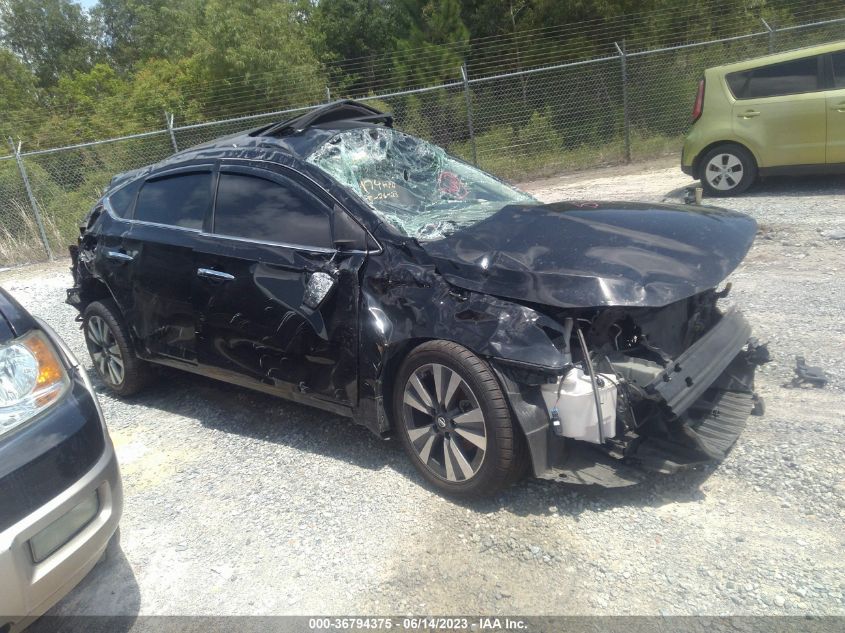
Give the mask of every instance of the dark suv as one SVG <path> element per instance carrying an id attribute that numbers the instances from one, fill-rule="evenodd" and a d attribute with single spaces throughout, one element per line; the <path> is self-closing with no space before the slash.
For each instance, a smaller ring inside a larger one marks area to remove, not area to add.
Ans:
<path id="1" fill-rule="evenodd" d="M 0 287 L 0 633 L 18 633 L 67 595 L 97 563 L 116 534 L 123 507 L 123 490 L 117 459 L 103 416 L 87 374 L 66 345 L 49 326 L 29 313 Z"/>
<path id="2" fill-rule="evenodd" d="M 154 165 L 116 177 L 82 226 L 78 247 L 71 247 L 75 283 L 68 300 L 81 311 L 86 341 L 99 376 L 118 394 L 131 395 L 147 383 L 151 364 L 171 366 L 259 390 L 347 416 L 382 437 L 395 432 L 423 476 L 441 490 L 460 495 L 488 494 L 531 468 L 537 477 L 575 476 L 585 481 L 623 462 L 669 471 L 725 456 L 755 406 L 753 375 L 766 350 L 749 341 L 750 328 L 739 312 L 717 310 L 717 285 L 739 264 L 753 241 L 756 225 L 752 218 L 725 210 L 622 203 L 575 202 L 545 205 L 427 142 L 392 129 L 392 118 L 355 101 L 326 105 L 300 117 L 195 147 Z"/>

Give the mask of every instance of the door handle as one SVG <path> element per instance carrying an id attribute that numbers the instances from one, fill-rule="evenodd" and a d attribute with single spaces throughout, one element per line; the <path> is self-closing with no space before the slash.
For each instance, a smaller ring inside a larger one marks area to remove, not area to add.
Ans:
<path id="1" fill-rule="evenodd" d="M 845 103 L 841 103 L 831 108 L 834 110 L 841 113 L 845 113 Z"/>
<path id="2" fill-rule="evenodd" d="M 235 279 L 234 275 L 220 271 L 204 268 L 197 268 L 197 276 L 217 281 L 230 281 Z"/>
<path id="3" fill-rule="evenodd" d="M 738 115 L 739 118 L 749 119 L 760 115 L 761 114 L 759 111 L 753 110 L 748 110 Z"/>
<path id="4" fill-rule="evenodd" d="M 118 251 L 107 251 L 106 256 L 108 259 L 124 263 L 133 261 L 134 257 L 124 252 Z"/>

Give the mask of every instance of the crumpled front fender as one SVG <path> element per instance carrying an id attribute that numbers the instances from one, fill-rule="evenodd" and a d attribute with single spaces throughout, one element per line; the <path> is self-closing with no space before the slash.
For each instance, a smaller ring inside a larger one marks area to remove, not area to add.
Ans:
<path id="1" fill-rule="evenodd" d="M 379 434 L 389 430 L 389 413 L 393 375 L 409 349 L 426 340 L 448 340 L 462 345 L 481 357 L 492 360 L 499 364 L 550 375 L 558 375 L 564 367 L 563 355 L 552 341 L 563 335 L 562 327 L 554 320 L 526 306 L 487 295 L 458 289 L 445 282 L 430 263 L 409 263 L 409 257 L 391 257 L 389 249 L 381 257 L 373 258 L 367 263 L 368 269 L 362 276 L 360 380 L 361 392 L 360 422 Z M 367 399 L 375 402 L 375 412 L 367 405 Z"/>

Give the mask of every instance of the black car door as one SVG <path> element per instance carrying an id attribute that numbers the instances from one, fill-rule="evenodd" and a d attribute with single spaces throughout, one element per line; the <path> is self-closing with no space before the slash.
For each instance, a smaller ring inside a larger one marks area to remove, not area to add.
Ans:
<path id="1" fill-rule="evenodd" d="M 346 243 L 336 250 L 331 231 L 335 214 L 343 213 L 321 189 L 292 170 L 280 166 L 225 162 L 220 166 L 211 233 L 201 235 L 195 248 L 195 288 L 193 293 L 198 320 L 197 327 L 198 360 L 212 375 L 215 370 L 240 373 L 284 394 L 302 394 L 327 403 L 353 407 L 357 400 L 358 272 L 366 253 Z"/>
<path id="2" fill-rule="evenodd" d="M 123 310 L 128 322 L 140 342 L 143 354 L 155 358 L 177 360 L 192 363 L 196 362 L 195 321 L 191 295 L 194 276 L 193 247 L 211 208 L 214 172 L 212 164 L 186 166 L 149 176 L 141 188 L 135 204 L 132 227 L 124 242 L 124 250 L 131 279 L 131 305 Z"/>
<path id="3" fill-rule="evenodd" d="M 127 253 L 127 247 L 133 248 L 127 241 L 132 225 L 130 220 L 136 197 L 143 180 L 138 180 L 127 184 L 113 192 L 104 200 L 100 209 L 95 209 L 89 219 L 89 229 L 95 221 L 100 223 L 97 230 L 86 233 L 80 248 L 80 259 L 88 260 L 94 252 L 93 260 L 98 275 L 108 287 L 123 314 L 127 314 L 127 308 L 134 303 L 132 293 L 133 282 L 130 264 L 133 260 L 133 256 Z"/>

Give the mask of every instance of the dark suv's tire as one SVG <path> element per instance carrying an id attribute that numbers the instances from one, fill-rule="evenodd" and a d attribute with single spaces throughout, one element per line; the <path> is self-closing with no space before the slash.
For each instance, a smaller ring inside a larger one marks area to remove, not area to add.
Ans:
<path id="1" fill-rule="evenodd" d="M 757 178 L 757 167 L 756 162 L 752 154 L 742 146 L 734 144 L 724 144 L 715 147 L 707 152 L 701 159 L 699 170 L 699 176 L 702 187 L 707 195 L 715 197 L 726 197 L 740 194 L 747 190 Z"/>
<path id="2" fill-rule="evenodd" d="M 508 405 L 498 382 L 487 363 L 462 346 L 448 341 L 430 341 L 414 349 L 404 361 L 399 371 L 394 392 L 394 418 L 397 434 L 413 463 L 426 480 L 441 492 L 458 497 L 467 498 L 491 495 L 514 481 L 525 472 L 523 438 L 515 427 Z"/>
<path id="3" fill-rule="evenodd" d="M 132 346 L 130 337 L 126 326 L 115 303 L 111 300 L 103 300 L 90 303 L 83 312 L 83 331 L 86 344 L 96 372 L 109 389 L 121 396 L 129 396 L 138 392 L 148 383 L 151 373 L 149 365 L 137 357 Z"/>

